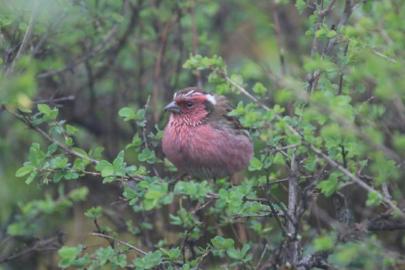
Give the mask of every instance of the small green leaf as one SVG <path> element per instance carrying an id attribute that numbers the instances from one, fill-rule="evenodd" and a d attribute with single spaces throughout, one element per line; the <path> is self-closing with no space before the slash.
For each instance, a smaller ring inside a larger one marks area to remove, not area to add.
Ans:
<path id="1" fill-rule="evenodd" d="M 82 187 L 73 190 L 69 192 L 68 197 L 73 201 L 83 201 L 87 196 L 89 192 L 89 189 L 86 187 Z"/>
<path id="2" fill-rule="evenodd" d="M 304 0 L 297 0 L 295 4 L 296 7 L 300 14 L 301 12 L 301 15 L 306 7 L 306 4 Z"/>
<path id="3" fill-rule="evenodd" d="M 105 160 L 101 160 L 96 166 L 96 170 L 100 172 L 101 172 L 102 177 L 108 177 L 114 175 L 114 169 L 113 165 L 109 162 Z"/>
<path id="4" fill-rule="evenodd" d="M 119 116 L 123 118 L 125 122 L 126 121 L 135 120 L 137 117 L 136 111 L 132 108 L 128 107 L 124 107 L 119 110 Z"/>
<path id="5" fill-rule="evenodd" d="M 155 153 L 151 150 L 147 148 L 144 148 L 140 154 L 138 156 L 138 160 L 142 162 L 146 162 L 150 164 L 152 164 L 156 162 L 156 160 Z"/>
<path id="6" fill-rule="evenodd" d="M 367 206 L 377 206 L 382 203 L 382 198 L 380 194 L 376 192 L 370 192 L 369 191 L 368 196 L 366 203 Z"/>
<path id="7" fill-rule="evenodd" d="M 255 157 L 251 160 L 248 170 L 251 171 L 257 171 L 262 169 L 263 165 L 263 164 L 260 160 Z"/>
<path id="8" fill-rule="evenodd" d="M 97 207 L 93 207 L 86 210 L 85 215 L 87 217 L 92 219 L 96 219 L 100 217 L 102 215 L 103 209 L 102 207 L 98 206 Z"/>
<path id="9" fill-rule="evenodd" d="M 51 109 L 47 104 L 38 104 L 38 109 L 43 115 L 44 120 L 48 121 L 50 120 L 54 120 L 57 118 L 58 114 L 58 109 L 56 108 Z"/>
<path id="10" fill-rule="evenodd" d="M 143 203 L 145 210 L 150 210 L 156 207 L 161 203 L 163 203 L 162 199 L 163 200 L 167 194 L 168 190 L 168 184 L 165 182 L 157 182 L 149 185 L 147 190 L 144 196 L 144 200 Z"/>
<path id="11" fill-rule="evenodd" d="M 254 93 L 259 94 L 257 95 L 262 95 L 266 94 L 267 90 L 265 86 L 262 83 L 258 82 L 257 84 L 256 82 L 252 89 Z"/>
<path id="12" fill-rule="evenodd" d="M 33 182 L 38 173 L 37 171 L 33 171 L 25 181 L 26 184 L 29 184 Z"/>
<path id="13" fill-rule="evenodd" d="M 64 156 L 57 156 L 55 157 L 49 161 L 50 168 L 55 169 L 61 169 L 65 168 L 68 164 L 68 159 Z"/>
<path id="14" fill-rule="evenodd" d="M 152 269 L 162 263 L 162 255 L 161 251 L 157 251 L 153 252 L 150 252 L 143 257 L 141 258 L 136 258 L 134 261 L 135 268 L 141 270 Z"/>
<path id="15" fill-rule="evenodd" d="M 332 173 L 327 180 L 324 180 L 317 184 L 318 187 L 324 195 L 328 197 L 335 193 L 339 188 L 339 183 L 338 179 L 339 175 L 338 173 Z"/>
<path id="16" fill-rule="evenodd" d="M 331 250 L 335 245 L 335 241 L 334 237 L 333 237 L 326 235 L 325 236 L 321 236 L 316 238 L 314 241 L 314 245 L 315 251 L 319 252 L 320 251 L 324 251 Z"/>
<path id="17" fill-rule="evenodd" d="M 68 135 L 74 135 L 78 132 L 78 128 L 75 127 L 71 125 L 67 124 L 66 124 L 65 128 Z"/>
<path id="18" fill-rule="evenodd" d="M 221 236 L 217 236 L 212 239 L 211 240 L 212 245 L 217 249 L 222 250 L 226 250 L 232 248 L 234 248 L 234 244 L 235 244 L 233 239 L 229 238 L 225 238 Z"/>
<path id="19" fill-rule="evenodd" d="M 17 170 L 15 175 L 17 176 L 15 177 L 22 177 L 27 175 L 32 172 L 35 168 L 35 167 L 29 164 L 25 165 Z"/>
<path id="20" fill-rule="evenodd" d="M 79 256 L 83 249 L 82 245 L 74 247 L 70 246 L 64 246 L 60 249 L 58 250 L 59 262 L 59 267 L 63 268 L 67 268 L 71 266 L 74 266 L 78 256 Z"/>
<path id="21" fill-rule="evenodd" d="M 120 176 L 126 175 L 125 174 L 124 169 L 125 171 L 125 164 L 126 166 L 124 159 L 124 151 L 120 151 L 120 152 L 117 156 L 113 162 L 113 168 L 116 174 Z"/>

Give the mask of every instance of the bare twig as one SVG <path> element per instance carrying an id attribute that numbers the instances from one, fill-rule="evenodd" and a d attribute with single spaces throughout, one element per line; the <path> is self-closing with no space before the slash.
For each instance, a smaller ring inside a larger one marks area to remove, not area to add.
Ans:
<path id="1" fill-rule="evenodd" d="M 99 233 L 94 232 L 89 234 L 92 236 L 94 236 L 103 238 L 117 242 L 136 251 L 137 252 L 142 255 L 146 255 L 147 253 L 147 252 L 125 241 L 117 239 L 109 235 L 104 234 L 100 233 Z"/>
<path id="2" fill-rule="evenodd" d="M 50 104 L 63 102 L 67 101 L 71 101 L 75 100 L 75 96 L 73 95 L 69 95 L 69 96 L 57 98 L 43 99 L 35 100 L 34 103 L 37 104 L 45 103 Z"/>

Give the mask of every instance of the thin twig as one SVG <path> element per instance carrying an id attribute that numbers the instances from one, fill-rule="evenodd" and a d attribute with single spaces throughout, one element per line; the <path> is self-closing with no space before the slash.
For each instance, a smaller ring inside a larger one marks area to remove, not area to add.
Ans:
<path id="1" fill-rule="evenodd" d="M 104 234 L 100 233 L 92 232 L 94 233 L 90 233 L 90 235 L 103 238 L 110 240 L 112 240 L 128 247 L 134 250 L 140 254 L 143 255 L 147 255 L 147 252 L 125 241 L 118 239 L 115 238 L 109 235 Z"/>
<path id="2" fill-rule="evenodd" d="M 57 98 L 45 99 L 36 100 L 32 103 L 38 104 L 42 104 L 45 103 L 50 104 L 62 102 L 68 101 L 72 101 L 75 100 L 75 96 L 73 95 L 69 95 L 69 96 Z"/>

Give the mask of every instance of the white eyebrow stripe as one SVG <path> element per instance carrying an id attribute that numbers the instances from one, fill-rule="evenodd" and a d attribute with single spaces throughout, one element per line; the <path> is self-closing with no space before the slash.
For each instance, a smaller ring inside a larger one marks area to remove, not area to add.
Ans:
<path id="1" fill-rule="evenodd" d="M 215 96 L 214 96 L 210 94 L 206 94 L 206 97 L 209 102 L 211 102 L 214 106 L 216 103 L 216 101 Z"/>
<path id="2" fill-rule="evenodd" d="M 185 97 L 189 96 L 194 94 L 195 90 L 192 90 L 184 94 Z"/>

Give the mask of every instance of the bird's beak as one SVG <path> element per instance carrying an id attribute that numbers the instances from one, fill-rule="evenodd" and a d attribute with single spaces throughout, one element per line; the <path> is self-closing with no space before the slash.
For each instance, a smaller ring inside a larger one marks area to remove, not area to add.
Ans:
<path id="1" fill-rule="evenodd" d="M 169 111 L 175 113 L 180 113 L 180 109 L 178 105 L 177 105 L 175 101 L 172 101 L 172 102 L 165 106 L 164 109 L 165 111 Z"/>

